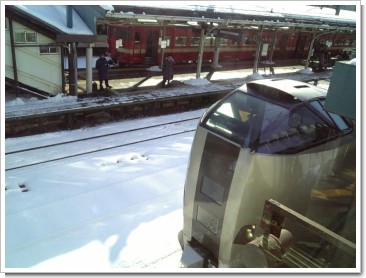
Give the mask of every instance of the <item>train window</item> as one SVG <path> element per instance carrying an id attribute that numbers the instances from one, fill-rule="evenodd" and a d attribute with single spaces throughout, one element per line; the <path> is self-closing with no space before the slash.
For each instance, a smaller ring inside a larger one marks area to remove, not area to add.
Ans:
<path id="1" fill-rule="evenodd" d="M 212 36 L 208 37 L 205 37 L 205 40 L 204 45 L 207 46 L 213 46 L 214 42 L 214 37 Z"/>
<path id="2" fill-rule="evenodd" d="M 186 46 L 187 44 L 187 37 L 176 37 L 175 40 L 175 46 Z"/>
<path id="3" fill-rule="evenodd" d="M 135 42 L 140 42 L 140 32 L 135 32 L 135 40 L 134 38 Z"/>
<path id="4" fill-rule="evenodd" d="M 227 46 L 228 44 L 228 42 L 229 40 L 225 38 L 221 38 L 220 43 L 221 46 Z"/>
<path id="5" fill-rule="evenodd" d="M 121 29 L 117 29 L 116 32 L 117 37 L 121 39 L 130 39 L 131 37 L 131 31 L 129 30 Z"/>
<path id="6" fill-rule="evenodd" d="M 194 46 L 199 46 L 200 41 L 200 37 L 192 37 L 191 40 L 191 44 L 189 45 Z"/>
<path id="7" fill-rule="evenodd" d="M 333 122 L 338 128 L 340 130 L 344 132 L 348 132 L 351 128 L 345 120 L 340 116 L 336 114 L 330 112 L 326 112 L 323 108 L 324 104 L 325 101 L 323 100 L 321 101 L 313 101 L 310 103 L 313 108 L 314 108 L 331 122 Z"/>
<path id="8" fill-rule="evenodd" d="M 276 117 L 271 119 L 271 122 L 267 129 L 263 129 L 261 134 L 260 141 L 258 148 L 258 152 L 271 153 L 295 153 L 333 138 L 338 134 L 337 130 L 330 126 L 310 109 L 306 105 L 302 105 L 294 111 L 289 110 L 279 118 Z"/>
<path id="9" fill-rule="evenodd" d="M 108 25 L 106 24 L 97 24 L 96 27 L 97 31 L 97 35 L 107 35 L 108 33 Z"/>

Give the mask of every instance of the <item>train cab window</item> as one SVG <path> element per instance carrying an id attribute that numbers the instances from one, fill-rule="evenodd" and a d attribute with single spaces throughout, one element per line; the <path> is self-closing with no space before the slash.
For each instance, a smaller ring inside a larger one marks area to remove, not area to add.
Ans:
<path id="1" fill-rule="evenodd" d="M 349 126 L 340 116 L 327 114 L 327 119 L 319 115 L 312 105 L 309 106 L 305 103 L 299 104 L 295 106 L 285 107 L 238 91 L 219 103 L 205 115 L 201 123 L 206 128 L 240 145 L 245 148 L 249 148 L 255 152 L 267 154 L 291 154 L 300 152 L 328 141 L 334 139 L 342 134 L 342 130 L 348 130 Z M 314 105 L 320 105 L 320 103 Z"/>
<path id="2" fill-rule="evenodd" d="M 257 129 L 259 117 L 258 111 L 256 108 L 260 107 L 263 103 L 262 101 L 242 93 L 240 92 L 232 95 L 217 107 L 216 107 L 203 119 L 202 124 L 209 129 L 243 146 L 248 147 Z"/>

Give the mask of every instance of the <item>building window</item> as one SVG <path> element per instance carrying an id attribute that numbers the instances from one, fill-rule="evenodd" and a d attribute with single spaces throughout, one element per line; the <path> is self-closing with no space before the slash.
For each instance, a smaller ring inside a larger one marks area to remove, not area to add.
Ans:
<path id="1" fill-rule="evenodd" d="M 23 32 L 15 32 L 14 36 L 15 42 L 16 43 L 37 43 L 37 34 L 34 32 L 29 32 L 25 31 Z"/>
<path id="2" fill-rule="evenodd" d="M 40 46 L 40 53 L 41 55 L 50 54 L 58 54 L 58 47 L 56 46 Z"/>

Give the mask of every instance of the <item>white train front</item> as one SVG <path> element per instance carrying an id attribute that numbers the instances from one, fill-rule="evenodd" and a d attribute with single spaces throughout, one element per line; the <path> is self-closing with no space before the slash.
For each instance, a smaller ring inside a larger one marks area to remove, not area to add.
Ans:
<path id="1" fill-rule="evenodd" d="M 355 243 L 356 239 L 355 208 L 355 183 L 354 176 L 345 174 L 348 170 L 355 172 L 355 126 L 351 120 L 323 110 L 327 90 L 302 82 L 283 79 L 265 79 L 251 82 L 234 91 L 208 109 L 201 119 L 193 141 L 184 192 L 184 225 L 179 239 L 183 249 L 182 262 L 185 267 L 299 267 L 296 263 L 292 265 L 285 262 L 286 245 L 291 245 L 292 252 L 301 252 L 307 255 L 307 262 L 316 261 L 318 267 L 354 267 L 354 258 L 300 227 L 289 220 L 284 223 L 284 228 L 279 238 L 271 237 L 270 243 L 277 257 L 271 259 L 262 248 L 260 223 L 262 219 L 265 200 L 273 199 L 335 233 L 348 242 Z"/>

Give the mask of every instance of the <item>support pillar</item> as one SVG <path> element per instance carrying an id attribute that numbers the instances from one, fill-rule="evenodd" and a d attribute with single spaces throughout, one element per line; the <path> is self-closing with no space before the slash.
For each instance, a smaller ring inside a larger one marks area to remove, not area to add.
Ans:
<path id="1" fill-rule="evenodd" d="M 269 61 L 272 61 L 273 57 L 273 55 L 276 45 L 277 29 L 275 29 L 273 33 L 272 42 L 271 49 L 269 55 Z"/>
<path id="2" fill-rule="evenodd" d="M 92 64 L 93 48 L 91 48 L 95 45 L 91 44 L 86 49 L 86 93 L 92 93 L 92 81 L 93 79 L 92 74 L 93 76 L 92 71 L 93 66 Z"/>
<path id="3" fill-rule="evenodd" d="M 309 49 L 307 58 L 305 66 L 305 69 L 308 69 L 309 68 L 310 58 L 313 54 L 314 50 L 313 47 L 314 43 L 319 37 L 323 35 L 333 33 L 337 31 L 330 31 L 328 32 L 321 33 L 317 35 L 312 39 Z"/>
<path id="4" fill-rule="evenodd" d="M 205 35 L 204 29 L 201 25 L 201 34 L 199 48 L 198 58 L 197 65 L 196 78 L 200 78 L 202 64 L 203 56 L 204 45 Z"/>
<path id="5" fill-rule="evenodd" d="M 164 48 L 160 46 L 160 68 L 162 69 L 164 61 L 165 52 L 165 48 Z M 166 27 L 164 24 L 164 28 L 163 26 L 161 37 L 163 41 L 166 39 Z"/>
<path id="6" fill-rule="evenodd" d="M 69 94 L 72 95 L 76 96 L 77 94 L 77 59 L 76 44 L 77 43 L 73 42 L 69 44 L 69 54 L 68 58 L 69 66 Z"/>
<path id="7" fill-rule="evenodd" d="M 258 71 L 258 66 L 261 49 L 262 43 L 263 31 L 264 27 L 262 25 L 261 27 L 260 34 L 258 39 L 257 40 L 257 46 L 255 58 L 253 69 L 253 73 L 257 73 Z"/>
<path id="8" fill-rule="evenodd" d="M 9 20 L 9 28 L 10 34 L 11 48 L 12 62 L 14 79 L 16 88 L 17 88 L 16 91 L 17 97 L 19 93 L 18 84 L 18 72 L 16 60 L 15 44 L 14 39 L 13 21 L 10 17 Z"/>
<path id="9" fill-rule="evenodd" d="M 220 37 L 216 37 L 215 40 L 214 49 L 214 53 L 213 62 L 212 64 L 213 68 L 217 68 L 219 66 L 218 61 L 219 61 L 219 57 L 220 47 L 221 39 Z"/>

